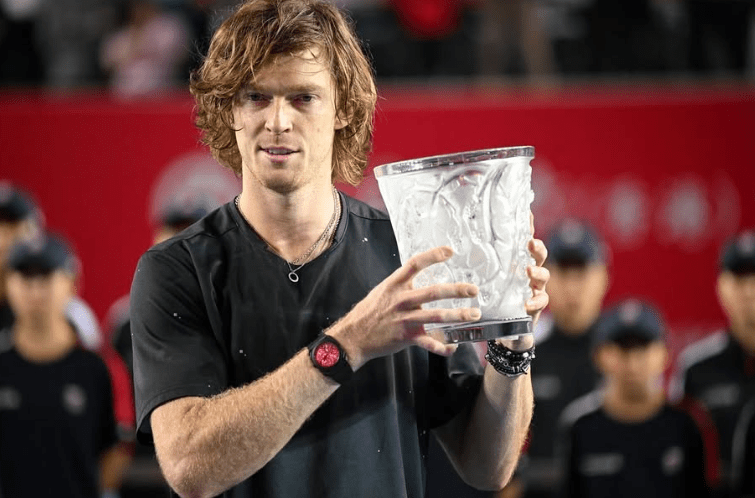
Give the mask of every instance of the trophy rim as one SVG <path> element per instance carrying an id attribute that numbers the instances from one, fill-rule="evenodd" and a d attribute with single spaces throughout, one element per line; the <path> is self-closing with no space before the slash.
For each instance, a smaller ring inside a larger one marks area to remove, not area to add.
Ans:
<path id="1" fill-rule="evenodd" d="M 491 160 L 524 157 L 534 158 L 535 152 L 535 146 L 516 146 L 512 147 L 493 148 L 437 155 L 394 162 L 377 166 L 373 169 L 373 173 L 376 178 L 386 176 L 420 171 L 428 169 L 478 163 Z"/>

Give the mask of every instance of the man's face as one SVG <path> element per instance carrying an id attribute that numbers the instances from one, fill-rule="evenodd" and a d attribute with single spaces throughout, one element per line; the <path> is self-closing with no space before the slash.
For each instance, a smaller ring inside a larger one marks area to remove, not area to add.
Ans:
<path id="1" fill-rule="evenodd" d="M 10 306 L 17 318 L 21 320 L 26 319 L 37 321 L 63 316 L 65 312 L 65 307 L 74 293 L 74 281 L 73 276 L 62 270 L 57 270 L 45 273 L 27 274 L 12 270 L 8 275 L 6 283 L 7 296 Z"/>
<path id="2" fill-rule="evenodd" d="M 335 131 L 346 126 L 346 122 L 336 116 L 334 86 L 329 69 L 318 57 L 320 50 L 314 49 L 290 56 L 281 56 L 257 72 L 255 80 L 242 90 L 234 106 L 233 115 L 236 137 L 242 160 L 242 175 L 246 186 L 249 179 L 269 189 L 282 193 L 288 193 L 315 182 L 331 181 L 333 146 Z"/>
<path id="3" fill-rule="evenodd" d="M 643 344 L 638 344 L 631 347 L 625 347 L 615 343 L 609 343 L 599 346 L 595 354 L 597 365 L 607 380 L 619 389 L 623 398 L 633 400 L 642 400 L 659 388 L 662 375 L 667 363 L 668 353 L 662 341 L 653 341 Z"/>
<path id="4" fill-rule="evenodd" d="M 729 321 L 732 333 L 740 344 L 755 355 L 755 273 L 737 274 L 727 271 L 720 274 L 718 280 L 717 290 L 719 301 Z"/>
<path id="5" fill-rule="evenodd" d="M 608 285 L 607 267 L 601 263 L 578 265 L 560 265 L 555 263 L 546 265 L 550 271 L 550 279 L 548 283 L 548 292 L 550 297 L 549 308 L 556 325 L 564 332 L 578 334 L 582 333 L 596 321 L 599 316 Z"/>

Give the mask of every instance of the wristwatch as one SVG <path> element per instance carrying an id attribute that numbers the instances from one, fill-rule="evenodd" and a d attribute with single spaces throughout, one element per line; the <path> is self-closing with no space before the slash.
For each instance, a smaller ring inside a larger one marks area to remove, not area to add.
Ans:
<path id="1" fill-rule="evenodd" d="M 317 339 L 308 346 L 310 358 L 315 367 L 326 376 L 343 385 L 354 373 L 348 361 L 345 351 L 339 342 L 331 336 L 326 334 L 321 334 Z"/>

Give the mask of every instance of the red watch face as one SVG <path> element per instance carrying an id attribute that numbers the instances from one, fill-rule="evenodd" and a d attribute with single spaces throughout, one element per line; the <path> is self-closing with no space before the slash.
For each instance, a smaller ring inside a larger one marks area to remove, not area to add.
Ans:
<path id="1" fill-rule="evenodd" d="M 322 367 L 327 368 L 332 367 L 338 363 L 340 356 L 340 352 L 338 348 L 334 343 L 326 342 L 317 346 L 315 350 L 315 362 Z"/>

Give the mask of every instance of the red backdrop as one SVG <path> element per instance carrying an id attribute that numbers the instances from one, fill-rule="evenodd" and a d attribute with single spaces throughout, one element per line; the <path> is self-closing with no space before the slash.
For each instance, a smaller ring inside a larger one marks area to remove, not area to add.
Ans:
<path id="1" fill-rule="evenodd" d="M 532 145 L 537 149 L 533 167 L 536 227 L 540 237 L 561 215 L 570 214 L 587 218 L 603 231 L 612 248 L 610 301 L 632 294 L 650 298 L 660 305 L 673 329 L 695 335 L 723 323 L 715 295 L 716 260 L 721 243 L 738 229 L 755 226 L 755 91 L 751 88 L 687 88 L 616 86 L 611 87 L 531 91 L 498 88 L 474 89 L 459 87 L 383 88 L 379 104 L 372 165 L 408 158 L 501 146 Z M 84 265 L 81 293 L 102 319 L 111 303 L 128 291 L 136 261 L 151 242 L 150 211 L 154 196 L 171 195 L 155 186 L 168 167 L 187 155 L 203 151 L 191 120 L 192 102 L 183 94 L 170 99 L 124 103 L 96 95 L 47 96 L 24 94 L 0 94 L 0 176 L 29 189 L 43 208 L 48 226 L 72 240 Z M 379 204 L 374 178 L 368 177 L 358 191 L 344 186 L 343 190 Z"/>

